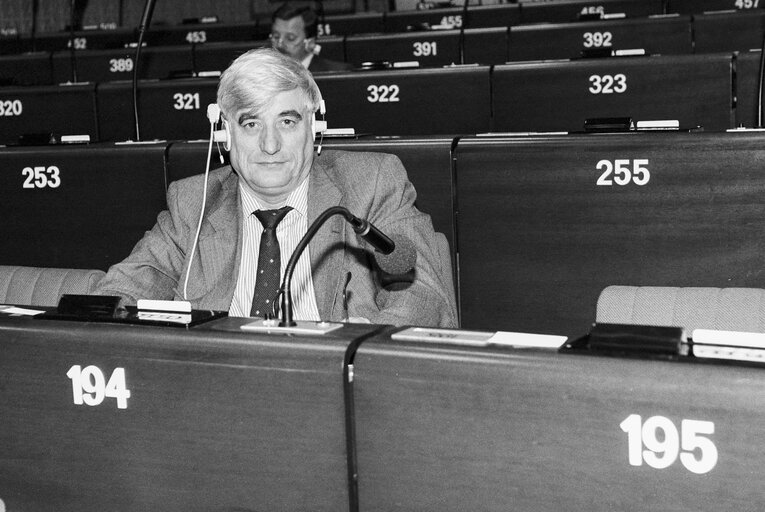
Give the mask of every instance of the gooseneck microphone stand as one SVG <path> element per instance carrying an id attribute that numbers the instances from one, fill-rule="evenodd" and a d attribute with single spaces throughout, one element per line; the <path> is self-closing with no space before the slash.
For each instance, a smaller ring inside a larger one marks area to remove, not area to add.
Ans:
<path id="1" fill-rule="evenodd" d="M 335 206 L 327 209 L 314 220 L 294 250 L 285 269 L 285 275 L 280 290 L 280 327 L 292 327 L 298 325 L 293 317 L 293 305 L 291 293 L 291 281 L 298 260 L 320 227 L 331 217 L 335 215 L 342 215 L 351 225 L 356 233 L 369 243 L 378 251 L 384 254 L 390 254 L 395 248 L 394 242 L 386 235 L 366 220 L 356 217 L 347 208 L 340 206 Z"/>

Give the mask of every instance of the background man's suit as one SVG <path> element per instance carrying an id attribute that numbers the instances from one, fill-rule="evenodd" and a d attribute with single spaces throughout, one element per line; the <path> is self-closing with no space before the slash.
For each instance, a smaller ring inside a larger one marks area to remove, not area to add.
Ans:
<path id="1" fill-rule="evenodd" d="M 331 217 L 320 230 L 309 246 L 314 286 L 319 313 L 322 319 L 337 321 L 345 317 L 342 301 L 343 286 L 348 272 L 352 273 L 348 311 L 349 316 L 366 318 L 375 323 L 457 326 L 456 309 L 451 281 L 446 277 L 451 270 L 449 263 L 439 256 L 438 245 L 430 217 L 418 211 L 413 205 L 416 194 L 399 159 L 392 154 L 328 151 L 315 158 L 309 175 L 308 204 L 308 225 L 329 206 L 346 206 L 356 216 L 367 219 L 389 235 L 402 235 L 412 240 L 417 252 L 416 276 L 413 283 L 401 290 L 392 291 L 381 289 L 369 256 L 374 250 L 358 238 L 348 223 L 340 216 Z M 140 298 L 183 299 L 183 283 L 199 215 L 204 177 L 199 175 L 172 183 L 168 191 L 168 209 L 160 214 L 154 228 L 139 242 L 126 260 L 112 267 L 100 284 L 98 293 L 122 295 L 130 304 Z M 188 298 L 195 308 L 228 311 L 239 271 L 242 236 L 242 224 L 237 175 L 227 166 L 209 174 L 208 200 L 197 252 L 192 265 L 188 287 Z"/>

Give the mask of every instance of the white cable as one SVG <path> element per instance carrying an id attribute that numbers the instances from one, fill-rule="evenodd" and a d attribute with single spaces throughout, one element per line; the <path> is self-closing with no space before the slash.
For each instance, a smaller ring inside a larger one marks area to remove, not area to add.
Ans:
<path id="1" fill-rule="evenodd" d="M 195 235 L 185 279 L 184 282 L 183 292 L 184 300 L 187 300 L 187 287 L 191 269 L 201 229 L 206 203 L 208 179 L 210 168 L 213 140 L 215 127 L 215 123 L 211 120 L 210 125 L 210 135 L 208 147 L 204 180 L 202 204 L 197 230 Z"/>

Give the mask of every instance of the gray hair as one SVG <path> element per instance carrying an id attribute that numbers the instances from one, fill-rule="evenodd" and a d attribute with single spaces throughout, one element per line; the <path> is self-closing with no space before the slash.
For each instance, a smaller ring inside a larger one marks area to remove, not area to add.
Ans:
<path id="1" fill-rule="evenodd" d="M 270 48 L 257 48 L 249 51 L 234 60 L 221 76 L 217 92 L 217 102 L 223 114 L 230 119 L 238 110 L 245 109 L 259 111 L 278 94 L 299 88 L 304 92 L 307 100 L 306 108 L 311 114 L 319 109 L 321 97 L 320 91 L 311 74 L 301 63 Z"/>

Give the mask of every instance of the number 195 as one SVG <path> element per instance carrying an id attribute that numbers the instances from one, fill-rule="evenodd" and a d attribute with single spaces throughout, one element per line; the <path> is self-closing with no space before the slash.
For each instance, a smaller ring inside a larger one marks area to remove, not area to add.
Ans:
<path id="1" fill-rule="evenodd" d="M 715 432 L 714 422 L 685 419 L 681 420 L 680 433 L 671 420 L 662 416 L 652 416 L 643 422 L 640 415 L 632 414 L 620 423 L 620 428 L 628 434 L 628 461 L 631 466 L 641 466 L 643 462 L 654 469 L 664 469 L 673 464 L 679 456 L 681 462 L 686 469 L 697 474 L 707 473 L 715 467 L 718 459 L 718 451 L 713 441 L 707 437 Z"/>

